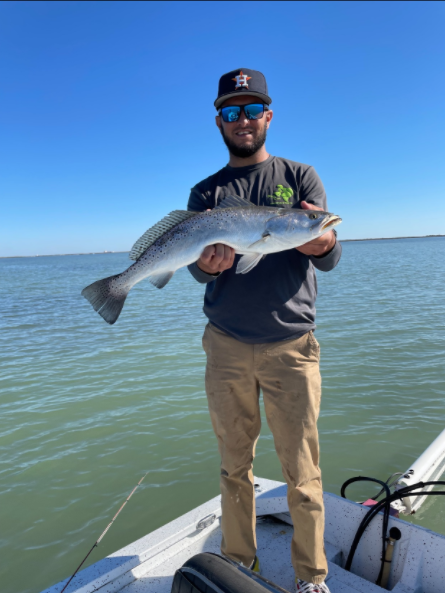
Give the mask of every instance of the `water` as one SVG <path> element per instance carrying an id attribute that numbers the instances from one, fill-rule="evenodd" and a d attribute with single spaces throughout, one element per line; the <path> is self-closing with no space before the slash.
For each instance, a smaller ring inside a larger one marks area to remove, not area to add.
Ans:
<path id="1" fill-rule="evenodd" d="M 90 557 L 92 563 L 218 494 L 219 459 L 207 412 L 203 378 L 204 357 L 200 339 L 206 321 L 201 311 L 203 289 L 182 269 L 165 289 L 158 291 L 145 280 L 131 292 L 117 325 L 109 327 L 80 295 L 81 289 L 92 281 L 122 270 L 129 264 L 126 254 L 29 258 L 0 260 L 0 555 L 1 593 L 37 592 L 72 573 L 141 476 L 150 472 L 101 544 Z M 319 273 L 318 326 L 316 334 L 322 349 L 323 401 L 319 422 L 324 489 L 338 494 L 343 481 L 358 474 L 385 479 L 393 472 L 405 470 L 445 427 L 445 301 L 445 238 L 423 239 L 343 243 L 343 257 L 337 269 L 327 274 Z M 257 475 L 283 480 L 265 421 L 254 467 Z M 414 522 L 445 534 L 445 507 L 441 497 L 431 498 L 415 517 Z M 356 500 L 376 494 L 369 485 L 359 485 L 347 492 Z"/>

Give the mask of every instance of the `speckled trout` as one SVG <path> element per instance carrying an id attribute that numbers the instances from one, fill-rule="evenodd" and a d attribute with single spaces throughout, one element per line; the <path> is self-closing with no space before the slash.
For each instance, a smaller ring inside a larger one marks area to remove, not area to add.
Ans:
<path id="1" fill-rule="evenodd" d="M 256 206 L 244 199 L 236 196 L 228 196 L 215 209 L 204 212 L 173 211 L 145 233 L 135 244 L 130 252 L 130 258 L 136 261 L 124 272 L 95 282 L 84 289 L 82 294 L 107 323 L 114 324 L 118 318 L 130 289 L 147 276 L 155 287 L 162 288 L 169 282 L 176 270 L 197 261 L 206 247 L 213 244 L 221 243 L 233 248 L 237 254 L 241 254 L 236 270 L 236 274 L 245 274 L 254 268 L 265 255 L 298 247 L 322 235 L 341 222 L 341 218 L 328 212 L 320 211 Z"/>

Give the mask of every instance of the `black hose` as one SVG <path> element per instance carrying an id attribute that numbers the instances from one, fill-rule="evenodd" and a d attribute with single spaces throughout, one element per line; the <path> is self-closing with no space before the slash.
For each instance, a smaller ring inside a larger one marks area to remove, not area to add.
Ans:
<path id="1" fill-rule="evenodd" d="M 349 571 L 351 567 L 353 557 L 359 542 L 368 524 L 375 515 L 375 513 L 371 515 L 376 506 L 385 506 L 385 510 L 383 520 L 383 526 L 382 530 L 384 535 L 382 539 L 382 558 L 384 558 L 385 552 L 386 535 L 388 528 L 390 509 L 390 505 L 389 501 L 391 494 L 388 484 L 377 479 L 366 477 L 356 477 L 348 480 L 342 485 L 341 492 L 341 496 L 345 498 L 345 490 L 352 483 L 360 481 L 368 481 L 380 484 L 386 493 L 386 496 L 383 501 L 372 507 L 362 521 L 353 540 L 346 564 L 345 569 Z M 383 562 L 381 568 L 377 582 L 379 582 L 383 568 Z"/>
<path id="2" fill-rule="evenodd" d="M 362 520 L 355 535 L 344 569 L 350 571 L 353 559 L 359 542 L 365 530 L 374 517 L 384 508 L 384 512 L 382 530 L 382 548 L 381 567 L 376 582 L 379 585 L 382 574 L 384 564 L 386 537 L 390 513 L 390 506 L 391 502 L 410 496 L 437 495 L 445 495 L 445 491 L 427 491 L 413 492 L 411 491 L 429 486 L 445 485 L 445 481 L 437 481 L 421 482 L 402 488 L 391 494 L 389 488 L 388 482 L 394 475 L 385 482 L 367 477 L 356 477 L 348 480 L 341 486 L 341 496 L 346 499 L 345 492 L 347 487 L 354 482 L 363 481 L 368 481 L 377 483 L 382 486 L 382 490 L 373 500 L 379 496 L 383 491 L 387 492 L 385 498 L 372 507 Z"/>
<path id="3" fill-rule="evenodd" d="M 405 474 L 402 472 L 395 472 L 386 480 L 385 484 L 389 487 L 391 487 L 396 484 L 399 479 L 398 476 L 401 476 Z M 369 500 L 377 500 L 379 497 L 385 490 L 386 489 L 382 488 L 377 495 L 376 495 Z M 397 478 L 393 480 L 392 480 L 395 476 Z"/>

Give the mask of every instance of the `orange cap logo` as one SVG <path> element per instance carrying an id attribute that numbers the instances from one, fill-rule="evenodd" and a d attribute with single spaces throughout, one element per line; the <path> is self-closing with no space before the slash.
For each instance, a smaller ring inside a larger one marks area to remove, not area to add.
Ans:
<path id="1" fill-rule="evenodd" d="M 251 77 L 246 75 L 241 71 L 240 71 L 239 75 L 232 79 L 234 81 L 237 83 L 235 87 L 235 90 L 239 88 L 244 87 L 248 89 L 248 86 L 247 81 L 252 78 Z"/>

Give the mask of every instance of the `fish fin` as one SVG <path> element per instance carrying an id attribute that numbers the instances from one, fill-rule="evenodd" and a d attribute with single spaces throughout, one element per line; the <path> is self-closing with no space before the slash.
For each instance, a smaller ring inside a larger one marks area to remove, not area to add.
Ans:
<path id="1" fill-rule="evenodd" d="M 81 294 L 86 298 L 97 312 L 102 316 L 105 321 L 111 325 L 115 323 L 120 314 L 129 291 L 131 287 L 124 286 L 111 288 L 112 281 L 119 275 L 106 278 L 95 282 L 83 289 Z"/>
<path id="2" fill-rule="evenodd" d="M 230 195 L 223 198 L 219 204 L 214 208 L 222 208 L 241 207 L 256 208 L 256 206 L 251 202 L 239 196 L 234 195 Z"/>
<path id="3" fill-rule="evenodd" d="M 168 272 L 162 272 L 162 273 L 150 276 L 149 279 L 152 284 L 159 289 L 162 289 L 170 280 L 174 274 L 174 271 L 170 271 Z"/>
<path id="4" fill-rule="evenodd" d="M 254 253 L 248 253 L 250 254 L 243 255 L 240 259 L 237 265 L 236 274 L 244 274 L 250 272 L 261 260 L 264 256 L 264 254 Z"/>
<path id="5" fill-rule="evenodd" d="M 134 244 L 129 254 L 129 258 L 133 260 L 138 260 L 148 247 L 149 247 L 159 238 L 168 231 L 182 222 L 200 213 L 198 212 L 187 211 L 181 210 L 175 210 L 170 213 L 145 232 Z"/>
<path id="6" fill-rule="evenodd" d="M 249 250 L 262 245 L 269 240 L 270 236 L 270 234 L 268 233 L 264 233 L 266 234 L 263 234 L 262 238 L 250 245 L 249 246 L 248 248 Z"/>

